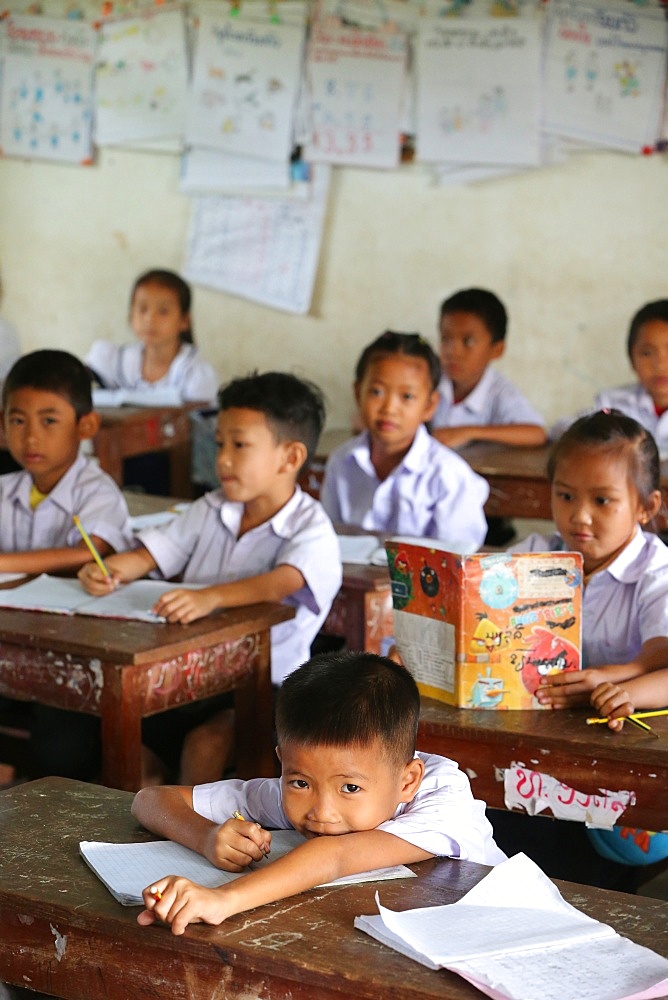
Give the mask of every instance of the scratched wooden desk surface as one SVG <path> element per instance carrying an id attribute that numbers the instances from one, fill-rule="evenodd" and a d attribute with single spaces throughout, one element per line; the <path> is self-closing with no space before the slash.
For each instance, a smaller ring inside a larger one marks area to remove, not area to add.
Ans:
<path id="1" fill-rule="evenodd" d="M 136 923 L 137 908 L 120 906 L 78 856 L 79 840 L 139 841 L 152 838 L 134 822 L 129 811 L 132 796 L 125 792 L 51 777 L 0 793 L 0 979 L 75 1000 L 156 1000 L 202 1000 L 206 998 L 320 1000 L 476 1000 L 482 994 L 452 972 L 428 970 L 352 929 L 355 915 L 376 912 L 374 896 L 377 889 L 384 904 L 396 909 L 455 902 L 489 871 L 485 866 L 447 860 L 426 862 L 415 867 L 418 879 L 310 891 L 233 917 L 221 927 L 192 926 L 181 939 L 173 937 L 165 927 L 142 929 Z M 668 903 L 561 882 L 558 887 L 569 902 L 639 943 L 668 956 Z"/>

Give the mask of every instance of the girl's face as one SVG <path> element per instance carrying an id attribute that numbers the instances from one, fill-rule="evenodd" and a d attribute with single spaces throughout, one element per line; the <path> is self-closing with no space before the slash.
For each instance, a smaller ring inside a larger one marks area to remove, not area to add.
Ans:
<path id="1" fill-rule="evenodd" d="M 356 398 L 364 426 L 369 432 L 374 442 L 393 453 L 409 450 L 420 424 L 432 419 L 438 400 L 438 394 L 432 388 L 428 365 L 425 359 L 403 354 L 379 355 L 371 360 L 361 381 L 355 385 Z"/>
<path id="2" fill-rule="evenodd" d="M 148 283 L 139 286 L 134 293 L 131 306 L 130 321 L 133 331 L 146 347 L 163 347 L 172 346 L 178 351 L 181 333 L 189 329 L 191 316 L 182 312 L 177 293 L 173 290 L 158 284 Z"/>
<path id="3" fill-rule="evenodd" d="M 661 502 L 659 490 L 652 493 L 647 506 L 641 499 L 630 475 L 627 450 L 597 450 L 593 448 L 581 447 L 566 453 L 557 463 L 551 489 L 553 518 L 560 533 L 569 549 L 581 552 L 584 558 L 584 572 L 588 576 L 608 566 L 632 539 L 638 524 L 644 524 L 654 516 Z"/>

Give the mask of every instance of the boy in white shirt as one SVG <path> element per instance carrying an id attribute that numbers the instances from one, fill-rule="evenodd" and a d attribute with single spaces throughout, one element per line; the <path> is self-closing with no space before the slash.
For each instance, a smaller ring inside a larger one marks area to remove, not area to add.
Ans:
<path id="1" fill-rule="evenodd" d="M 295 618 L 271 628 L 272 682 L 278 686 L 292 669 L 309 656 L 310 646 L 320 628 L 341 585 L 342 575 L 338 539 L 322 506 L 297 486 L 297 476 L 315 449 L 324 420 L 324 405 L 318 389 L 288 373 L 270 372 L 233 380 L 219 394 L 220 411 L 217 420 L 217 471 L 222 488 L 205 495 L 169 524 L 139 532 L 136 548 L 105 560 L 110 576 L 106 578 L 94 562 L 82 568 L 79 576 L 88 593 L 100 595 L 157 570 L 167 580 L 179 575 L 183 582 L 201 584 L 198 589 L 175 588 L 163 595 L 153 610 L 171 622 L 187 623 L 224 608 L 266 601 L 281 601 L 295 608 Z M 170 720 L 184 721 L 185 739 L 181 763 L 181 781 L 192 783 L 220 778 L 232 743 L 231 713 L 222 700 L 214 703 L 194 705 L 169 712 Z M 145 741 L 154 746 L 159 739 L 161 756 L 174 741 L 168 734 L 168 720 L 157 714 L 144 725 Z"/>
<path id="2" fill-rule="evenodd" d="M 282 777 L 224 781 L 202 786 L 145 788 L 135 795 L 132 814 L 149 829 L 198 851 L 217 867 L 238 872 L 266 856 L 271 850 L 271 834 L 266 827 L 298 830 L 307 839 L 287 855 L 217 889 L 204 889 L 181 877 L 166 876 L 144 890 L 145 909 L 138 917 L 139 924 L 151 925 L 157 917 L 171 925 L 173 934 L 181 934 L 192 921 L 219 924 L 231 915 L 308 889 L 339 877 L 381 867 L 414 863 L 436 856 L 464 859 L 492 865 L 506 859 L 493 840 L 483 803 L 473 799 L 468 779 L 452 760 L 415 751 L 420 700 L 416 684 L 407 670 L 388 659 L 369 653 L 323 654 L 314 657 L 288 676 L 278 695 L 276 725 Z"/>

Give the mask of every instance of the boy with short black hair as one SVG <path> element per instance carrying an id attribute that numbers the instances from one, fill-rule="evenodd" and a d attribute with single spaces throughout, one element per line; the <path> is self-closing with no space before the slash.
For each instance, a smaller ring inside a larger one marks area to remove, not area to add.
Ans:
<path id="1" fill-rule="evenodd" d="M 320 503 L 301 490 L 296 479 L 316 446 L 324 420 L 324 404 L 318 388 L 288 373 L 270 372 L 233 380 L 220 391 L 217 424 L 217 471 L 222 488 L 206 494 L 169 524 L 139 532 L 136 548 L 105 560 L 110 576 L 105 577 L 94 562 L 84 567 L 78 575 L 88 592 L 99 596 L 157 569 L 166 580 L 179 575 L 184 582 L 204 585 L 195 590 L 176 587 L 162 596 L 153 611 L 171 622 L 187 623 L 224 608 L 265 601 L 283 602 L 295 608 L 296 617 L 271 629 L 271 664 L 273 684 L 279 685 L 293 668 L 309 656 L 310 646 L 320 628 L 341 585 L 342 575 L 338 541 L 331 523 Z M 211 716 L 211 706 L 199 704 L 171 717 L 187 719 L 180 779 L 192 783 L 221 777 L 232 739 L 230 714 Z M 165 732 L 165 720 L 158 715 L 148 720 L 143 732 Z M 217 752 L 212 751 L 212 740 L 217 740 Z"/>
<path id="2" fill-rule="evenodd" d="M 271 835 L 266 828 L 298 830 L 308 839 L 287 855 L 217 889 L 205 889 L 177 876 L 164 877 L 143 891 L 146 908 L 138 917 L 139 924 L 149 925 L 158 917 L 171 925 L 173 934 L 181 934 L 190 922 L 219 923 L 234 914 L 347 875 L 381 867 L 414 863 L 438 855 L 493 865 L 506 859 L 494 842 L 483 803 L 473 799 L 468 779 L 453 761 L 436 755 L 415 752 L 419 707 L 418 689 L 410 674 L 391 660 L 368 652 L 317 655 L 288 676 L 278 695 L 276 723 L 282 777 L 224 781 L 202 786 L 141 789 L 134 798 L 132 813 L 147 828 L 196 850 L 222 870 L 241 871 L 270 852 Z"/>
<path id="3" fill-rule="evenodd" d="M 491 362 L 501 357 L 504 351 L 507 326 L 507 315 L 504 305 L 495 294 L 485 289 L 471 288 L 456 292 L 441 304 L 440 314 L 441 363 L 443 375 L 439 384 L 440 401 L 431 423 L 433 435 L 446 446 L 458 448 L 476 440 L 492 441 L 511 445 L 530 446 L 541 445 L 547 440 L 543 418 L 508 379 L 491 367 Z"/>

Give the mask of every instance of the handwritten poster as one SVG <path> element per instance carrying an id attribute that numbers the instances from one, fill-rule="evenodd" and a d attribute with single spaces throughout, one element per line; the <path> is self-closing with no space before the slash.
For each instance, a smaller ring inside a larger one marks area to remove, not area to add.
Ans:
<path id="1" fill-rule="evenodd" d="M 477 18 L 427 19 L 420 24 L 416 48 L 417 80 L 417 157 L 424 161 L 537 165 L 540 160 L 539 125 L 541 82 L 541 34 L 539 17 L 528 16 L 509 18 Z"/>
<path id="2" fill-rule="evenodd" d="M 0 104 L 0 147 L 4 155 L 37 158 L 76 163 L 90 162 L 92 154 L 91 133 L 93 68 L 96 34 L 90 25 L 75 21 L 16 15 L 7 20 L 4 39 L 4 63 Z"/>
<path id="3" fill-rule="evenodd" d="M 329 29 L 322 24 L 315 24 L 308 50 L 308 67 L 312 96 L 311 112 L 313 136 L 307 147 L 307 158 L 314 161 L 382 168 L 397 167 L 400 154 L 400 126 L 406 74 L 407 46 L 405 35 L 363 31 L 353 28 Z"/>
<path id="4" fill-rule="evenodd" d="M 668 28 L 663 11 L 633 5 L 593 4 L 551 0 L 548 10 L 545 75 L 545 128 L 550 131 L 623 150 L 639 152 L 643 146 L 654 143 L 661 134 Z"/>
<path id="5" fill-rule="evenodd" d="M 193 80 L 188 112 L 187 139 L 191 144 L 270 159 L 287 159 L 292 147 L 292 122 L 301 72 L 304 32 L 303 26 L 283 23 L 238 22 L 223 11 L 217 15 L 206 9 L 200 20 L 194 60 Z"/>
<path id="6" fill-rule="evenodd" d="M 317 266 L 329 181 L 329 167 L 319 166 L 314 169 L 310 199 L 270 199 L 203 196 L 193 200 L 185 268 L 186 277 L 194 282 L 290 312 L 306 314 L 310 305 Z"/>
<path id="7" fill-rule="evenodd" d="M 103 24 L 100 30 L 99 44 L 95 66 L 96 106 L 95 138 L 98 145 L 183 137 L 185 130 L 186 91 L 188 83 L 185 26 L 182 11 L 173 10 Z"/>

